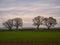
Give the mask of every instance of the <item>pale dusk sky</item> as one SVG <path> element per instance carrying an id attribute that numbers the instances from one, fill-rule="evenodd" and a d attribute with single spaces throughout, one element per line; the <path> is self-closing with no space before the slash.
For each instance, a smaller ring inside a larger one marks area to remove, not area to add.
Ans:
<path id="1" fill-rule="evenodd" d="M 16 18 L 14 17 L 19 17 L 23 19 L 24 25 L 22 26 L 29 27 L 33 26 L 32 23 L 33 23 L 32 20 L 33 18 L 39 15 L 39 16 L 50 17 L 55 17 L 53 18 L 57 19 L 57 23 L 58 23 L 56 26 L 60 27 L 60 0 L 0 0 L 0 28 L 2 26 L 2 22 L 7 21 L 5 20 Z"/>

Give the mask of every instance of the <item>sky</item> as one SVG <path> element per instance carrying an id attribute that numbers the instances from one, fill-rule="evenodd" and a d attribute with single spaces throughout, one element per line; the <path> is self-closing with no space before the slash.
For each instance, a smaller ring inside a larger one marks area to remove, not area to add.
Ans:
<path id="1" fill-rule="evenodd" d="M 57 21 L 57 25 L 55 26 L 60 27 L 60 0 L 0 0 L 0 27 L 3 26 L 2 23 L 9 19 L 12 19 L 18 17 L 22 18 L 24 23 L 23 26 L 26 27 L 32 27 L 33 26 L 32 23 L 33 25 L 32 19 L 37 16 L 51 17 L 54 17 Z"/>

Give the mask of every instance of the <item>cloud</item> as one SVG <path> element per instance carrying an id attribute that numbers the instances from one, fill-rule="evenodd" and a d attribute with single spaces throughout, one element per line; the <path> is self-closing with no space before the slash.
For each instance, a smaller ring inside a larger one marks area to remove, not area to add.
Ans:
<path id="1" fill-rule="evenodd" d="M 1 4 L 3 2 L 13 2 L 17 0 L 0 0 Z"/>
<path id="2" fill-rule="evenodd" d="M 49 3 L 53 3 L 60 2 L 60 0 L 39 0 L 39 2 Z"/>
<path id="3" fill-rule="evenodd" d="M 41 0 L 44 1 L 50 1 L 48 2 L 58 1 L 56 0 Z"/>
<path id="4" fill-rule="evenodd" d="M 51 10 L 60 9 L 60 5 L 56 5 L 48 4 L 38 4 L 34 3 L 30 6 L 23 6 L 11 7 L 4 8 L 0 8 L 0 11 L 9 11 L 13 10 L 17 11 L 15 10 L 26 11 L 31 11 L 29 12 L 34 11 L 34 12 L 40 10 L 45 10 L 45 9 L 49 10 L 53 9 Z"/>
<path id="5" fill-rule="evenodd" d="M 13 7 L 9 7 L 11 8 L 0 8 L 0 11 L 8 11 L 16 9 Z"/>

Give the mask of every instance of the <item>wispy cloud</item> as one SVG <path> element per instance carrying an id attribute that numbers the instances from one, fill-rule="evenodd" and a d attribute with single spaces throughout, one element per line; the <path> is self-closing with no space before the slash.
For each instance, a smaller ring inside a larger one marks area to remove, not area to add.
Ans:
<path id="1" fill-rule="evenodd" d="M 12 7 L 10 8 L 0 8 L 0 11 L 7 11 L 14 10 L 16 8 Z"/>
<path id="2" fill-rule="evenodd" d="M 1 4 L 3 2 L 13 2 L 17 0 L 0 0 Z"/>

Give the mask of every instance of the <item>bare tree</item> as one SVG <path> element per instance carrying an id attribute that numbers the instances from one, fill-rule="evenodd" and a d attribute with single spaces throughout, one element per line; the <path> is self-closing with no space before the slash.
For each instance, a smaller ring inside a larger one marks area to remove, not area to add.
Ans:
<path id="1" fill-rule="evenodd" d="M 16 27 L 17 31 L 19 27 L 22 27 L 23 23 L 22 19 L 20 18 L 15 18 L 13 19 L 14 25 Z"/>
<path id="2" fill-rule="evenodd" d="M 13 25 L 13 21 L 14 20 L 10 19 L 2 24 L 4 25 L 4 26 L 10 30 L 12 29 Z"/>
<path id="3" fill-rule="evenodd" d="M 45 24 L 48 28 L 49 30 L 52 26 L 53 28 L 57 23 L 56 19 L 52 18 L 54 17 L 50 17 L 48 18 L 44 18 L 44 26 Z"/>
<path id="4" fill-rule="evenodd" d="M 33 21 L 33 25 L 38 27 L 36 28 L 39 29 L 39 26 L 42 25 L 42 24 L 44 17 L 40 16 L 38 16 L 34 18 Z"/>

